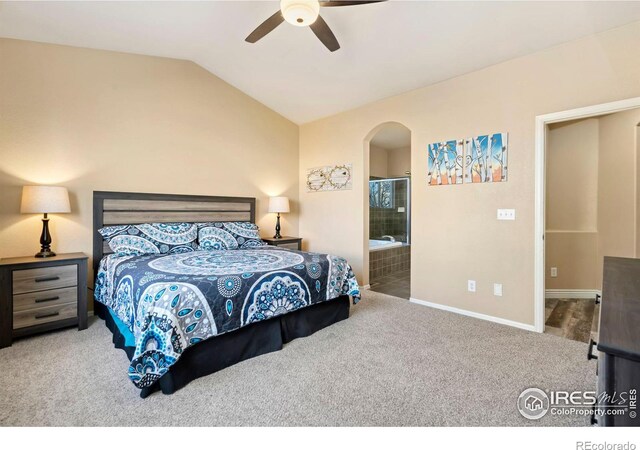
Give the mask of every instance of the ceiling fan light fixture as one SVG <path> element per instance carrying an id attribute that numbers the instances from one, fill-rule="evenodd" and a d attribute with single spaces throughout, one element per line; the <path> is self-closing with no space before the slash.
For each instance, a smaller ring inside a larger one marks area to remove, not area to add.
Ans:
<path id="1" fill-rule="evenodd" d="M 281 0 L 281 11 L 284 18 L 290 24 L 301 27 L 308 26 L 315 22 L 319 14 L 320 5 L 318 0 Z"/>

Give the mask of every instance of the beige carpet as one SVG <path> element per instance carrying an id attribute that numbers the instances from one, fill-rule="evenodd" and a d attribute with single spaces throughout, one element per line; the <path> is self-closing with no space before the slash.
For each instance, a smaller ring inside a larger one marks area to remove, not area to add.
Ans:
<path id="1" fill-rule="evenodd" d="M 255 358 L 193 382 L 170 397 L 157 393 L 143 401 L 126 375 L 128 361 L 123 351 L 113 348 L 110 334 L 102 322 L 94 317 L 87 331 L 68 330 L 16 341 L 12 347 L 0 350 L 0 425 L 58 425 L 185 426 L 244 425 L 267 426 L 374 425 L 385 426 L 586 425 L 588 419 L 573 417 L 546 417 L 535 423 L 521 417 L 516 409 L 516 399 L 523 388 L 533 386 L 552 389 L 593 389 L 595 385 L 595 363 L 586 361 L 587 344 L 548 335 L 537 334 L 429 308 L 379 293 L 365 292 L 365 298 L 353 309 L 349 319 L 310 336 L 287 344 L 282 351 Z"/>

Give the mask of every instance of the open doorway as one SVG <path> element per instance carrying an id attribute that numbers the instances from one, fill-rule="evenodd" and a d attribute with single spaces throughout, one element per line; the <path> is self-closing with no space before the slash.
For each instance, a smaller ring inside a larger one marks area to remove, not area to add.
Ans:
<path id="1" fill-rule="evenodd" d="M 368 235 L 369 281 L 371 290 L 406 299 L 410 298 L 411 221 L 410 217 L 411 177 L 411 135 L 410 130 L 398 123 L 389 123 L 380 127 L 369 142 L 369 161 L 368 198 L 365 206 L 368 210 Z"/>
<path id="2" fill-rule="evenodd" d="M 594 300 L 601 293 L 604 256 L 639 257 L 640 213 L 640 147 L 639 138 L 640 108 L 595 108 L 592 114 L 565 115 L 564 119 L 550 121 L 545 124 L 543 211 L 544 224 L 542 262 L 544 273 L 542 280 L 544 300 L 543 329 L 547 333 L 587 343 L 597 329 L 599 307 Z"/>

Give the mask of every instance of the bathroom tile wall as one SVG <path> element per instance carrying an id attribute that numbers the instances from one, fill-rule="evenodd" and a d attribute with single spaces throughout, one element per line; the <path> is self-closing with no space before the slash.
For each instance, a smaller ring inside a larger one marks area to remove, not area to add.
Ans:
<path id="1" fill-rule="evenodd" d="M 369 263 L 370 283 L 381 277 L 387 276 L 399 272 L 408 271 L 410 268 L 410 245 L 402 245 L 404 246 L 380 250 L 370 252 Z"/>

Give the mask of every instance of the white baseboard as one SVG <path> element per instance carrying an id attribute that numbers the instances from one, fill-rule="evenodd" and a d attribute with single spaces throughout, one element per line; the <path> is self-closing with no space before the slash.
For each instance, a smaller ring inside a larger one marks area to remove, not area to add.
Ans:
<path id="1" fill-rule="evenodd" d="M 493 316 L 483 314 L 458 308 L 430 302 L 411 297 L 409 302 L 417 304 L 458 314 L 479 319 L 497 323 L 529 331 L 536 331 L 535 326 Z"/>
<path id="2" fill-rule="evenodd" d="M 359 287 L 363 290 L 370 290 L 371 287 L 370 284 L 367 284 Z"/>
<path id="3" fill-rule="evenodd" d="M 545 292 L 545 298 L 550 299 L 566 298 L 595 299 L 596 294 L 601 294 L 600 290 L 578 289 L 546 289 Z"/>

